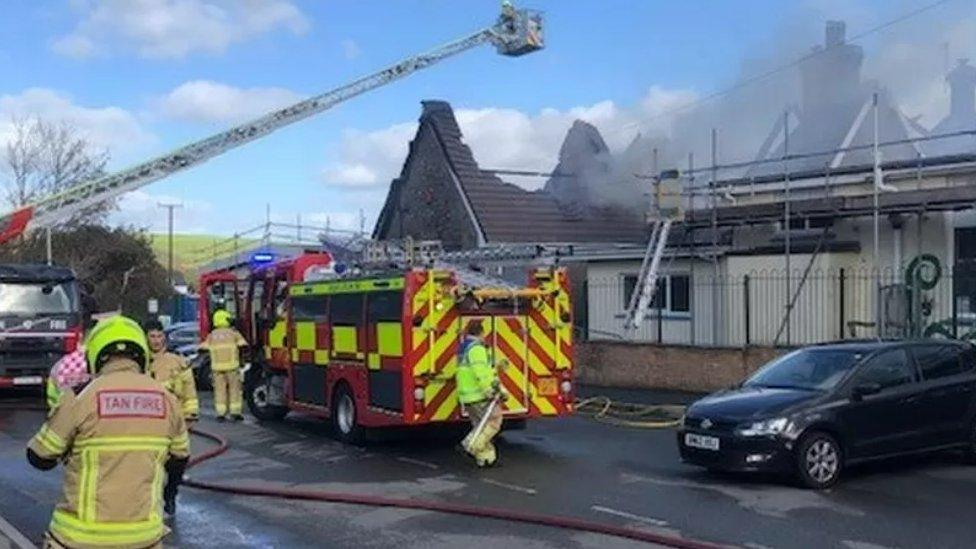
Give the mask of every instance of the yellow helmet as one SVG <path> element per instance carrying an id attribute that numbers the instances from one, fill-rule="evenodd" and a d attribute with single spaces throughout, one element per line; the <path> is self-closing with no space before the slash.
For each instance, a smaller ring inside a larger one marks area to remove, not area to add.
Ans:
<path id="1" fill-rule="evenodd" d="M 214 328 L 225 328 L 230 327 L 231 323 L 231 316 L 226 310 L 221 309 L 214 312 L 213 317 L 213 324 Z"/>
<path id="2" fill-rule="evenodd" d="M 149 354 L 147 340 L 144 332 L 137 322 L 124 316 L 118 315 L 98 322 L 91 330 L 86 339 L 85 351 L 89 372 L 94 375 L 98 373 L 110 357 L 120 355 L 130 358 L 138 364 L 141 371 L 145 370 Z"/>

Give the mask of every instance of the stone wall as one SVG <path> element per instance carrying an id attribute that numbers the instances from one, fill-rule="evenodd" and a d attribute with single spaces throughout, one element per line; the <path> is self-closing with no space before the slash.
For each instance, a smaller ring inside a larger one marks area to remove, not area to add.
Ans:
<path id="1" fill-rule="evenodd" d="M 741 381 L 761 366 L 784 351 L 780 349 L 764 347 L 729 348 L 710 348 L 617 342 L 589 342 L 579 341 L 574 346 L 577 382 L 587 384 L 614 387 L 662 389 L 695 392 L 710 392 L 727 387 Z"/>

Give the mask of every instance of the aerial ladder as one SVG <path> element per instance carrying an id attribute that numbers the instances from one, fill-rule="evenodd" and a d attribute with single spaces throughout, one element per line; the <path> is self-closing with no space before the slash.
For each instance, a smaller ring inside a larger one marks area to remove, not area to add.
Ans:
<path id="1" fill-rule="evenodd" d="M 504 2 L 501 15 L 494 24 L 454 41 L 429 51 L 403 60 L 391 66 L 319 95 L 307 99 L 125 170 L 76 185 L 48 196 L 0 217 L 0 245 L 34 229 L 48 228 L 62 222 L 78 212 L 189 168 L 292 124 L 327 110 L 340 103 L 400 79 L 443 60 L 484 44 L 493 44 L 499 54 L 510 56 L 520 56 L 544 48 L 543 21 L 541 11 L 514 8 L 510 2 Z"/>

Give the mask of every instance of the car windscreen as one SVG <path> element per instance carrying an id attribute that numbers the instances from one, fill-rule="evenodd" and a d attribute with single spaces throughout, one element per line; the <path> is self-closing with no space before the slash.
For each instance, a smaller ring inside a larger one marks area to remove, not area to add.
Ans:
<path id="1" fill-rule="evenodd" d="M 72 281 L 55 283 L 33 282 L 29 283 L 13 282 L 0 282 L 0 313 L 7 314 L 32 316 L 50 314 L 66 314 L 78 312 L 78 296 L 76 283 Z"/>
<path id="2" fill-rule="evenodd" d="M 760 387 L 787 388 L 809 390 L 828 390 L 836 386 L 863 356 L 861 352 L 853 350 L 823 349 L 803 349 L 789 353 L 771 362 L 758 371 L 743 384 L 748 387 Z"/>

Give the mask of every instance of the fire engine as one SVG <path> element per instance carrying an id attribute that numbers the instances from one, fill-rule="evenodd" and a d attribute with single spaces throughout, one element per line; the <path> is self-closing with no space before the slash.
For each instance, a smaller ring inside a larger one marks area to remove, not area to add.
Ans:
<path id="1" fill-rule="evenodd" d="M 75 274 L 71 269 L 64 267 L 30 264 L 1 264 L 0 269 L 0 387 L 41 386 L 51 367 L 63 354 L 75 350 L 81 337 L 82 329 L 81 297 Z"/>
<path id="2" fill-rule="evenodd" d="M 238 326 L 251 345 L 252 366 L 246 375 L 245 394 L 251 412 L 261 420 L 281 419 L 291 410 L 331 420 L 338 438 L 354 443 L 370 428 L 458 422 L 466 417 L 459 403 L 454 380 L 462 334 L 470 323 L 481 322 L 506 395 L 503 405 L 506 421 L 517 426 L 529 418 L 562 416 L 571 413 L 573 405 L 573 340 L 569 281 L 566 269 L 555 267 L 531 268 L 525 286 L 473 287 L 462 284 L 457 270 L 434 265 L 342 273 L 328 253 L 308 252 L 297 257 L 248 268 L 243 276 L 230 270 L 206 273 L 200 277 L 200 333 L 205 337 L 216 301 L 222 294 L 227 311 L 238 314 Z"/>

